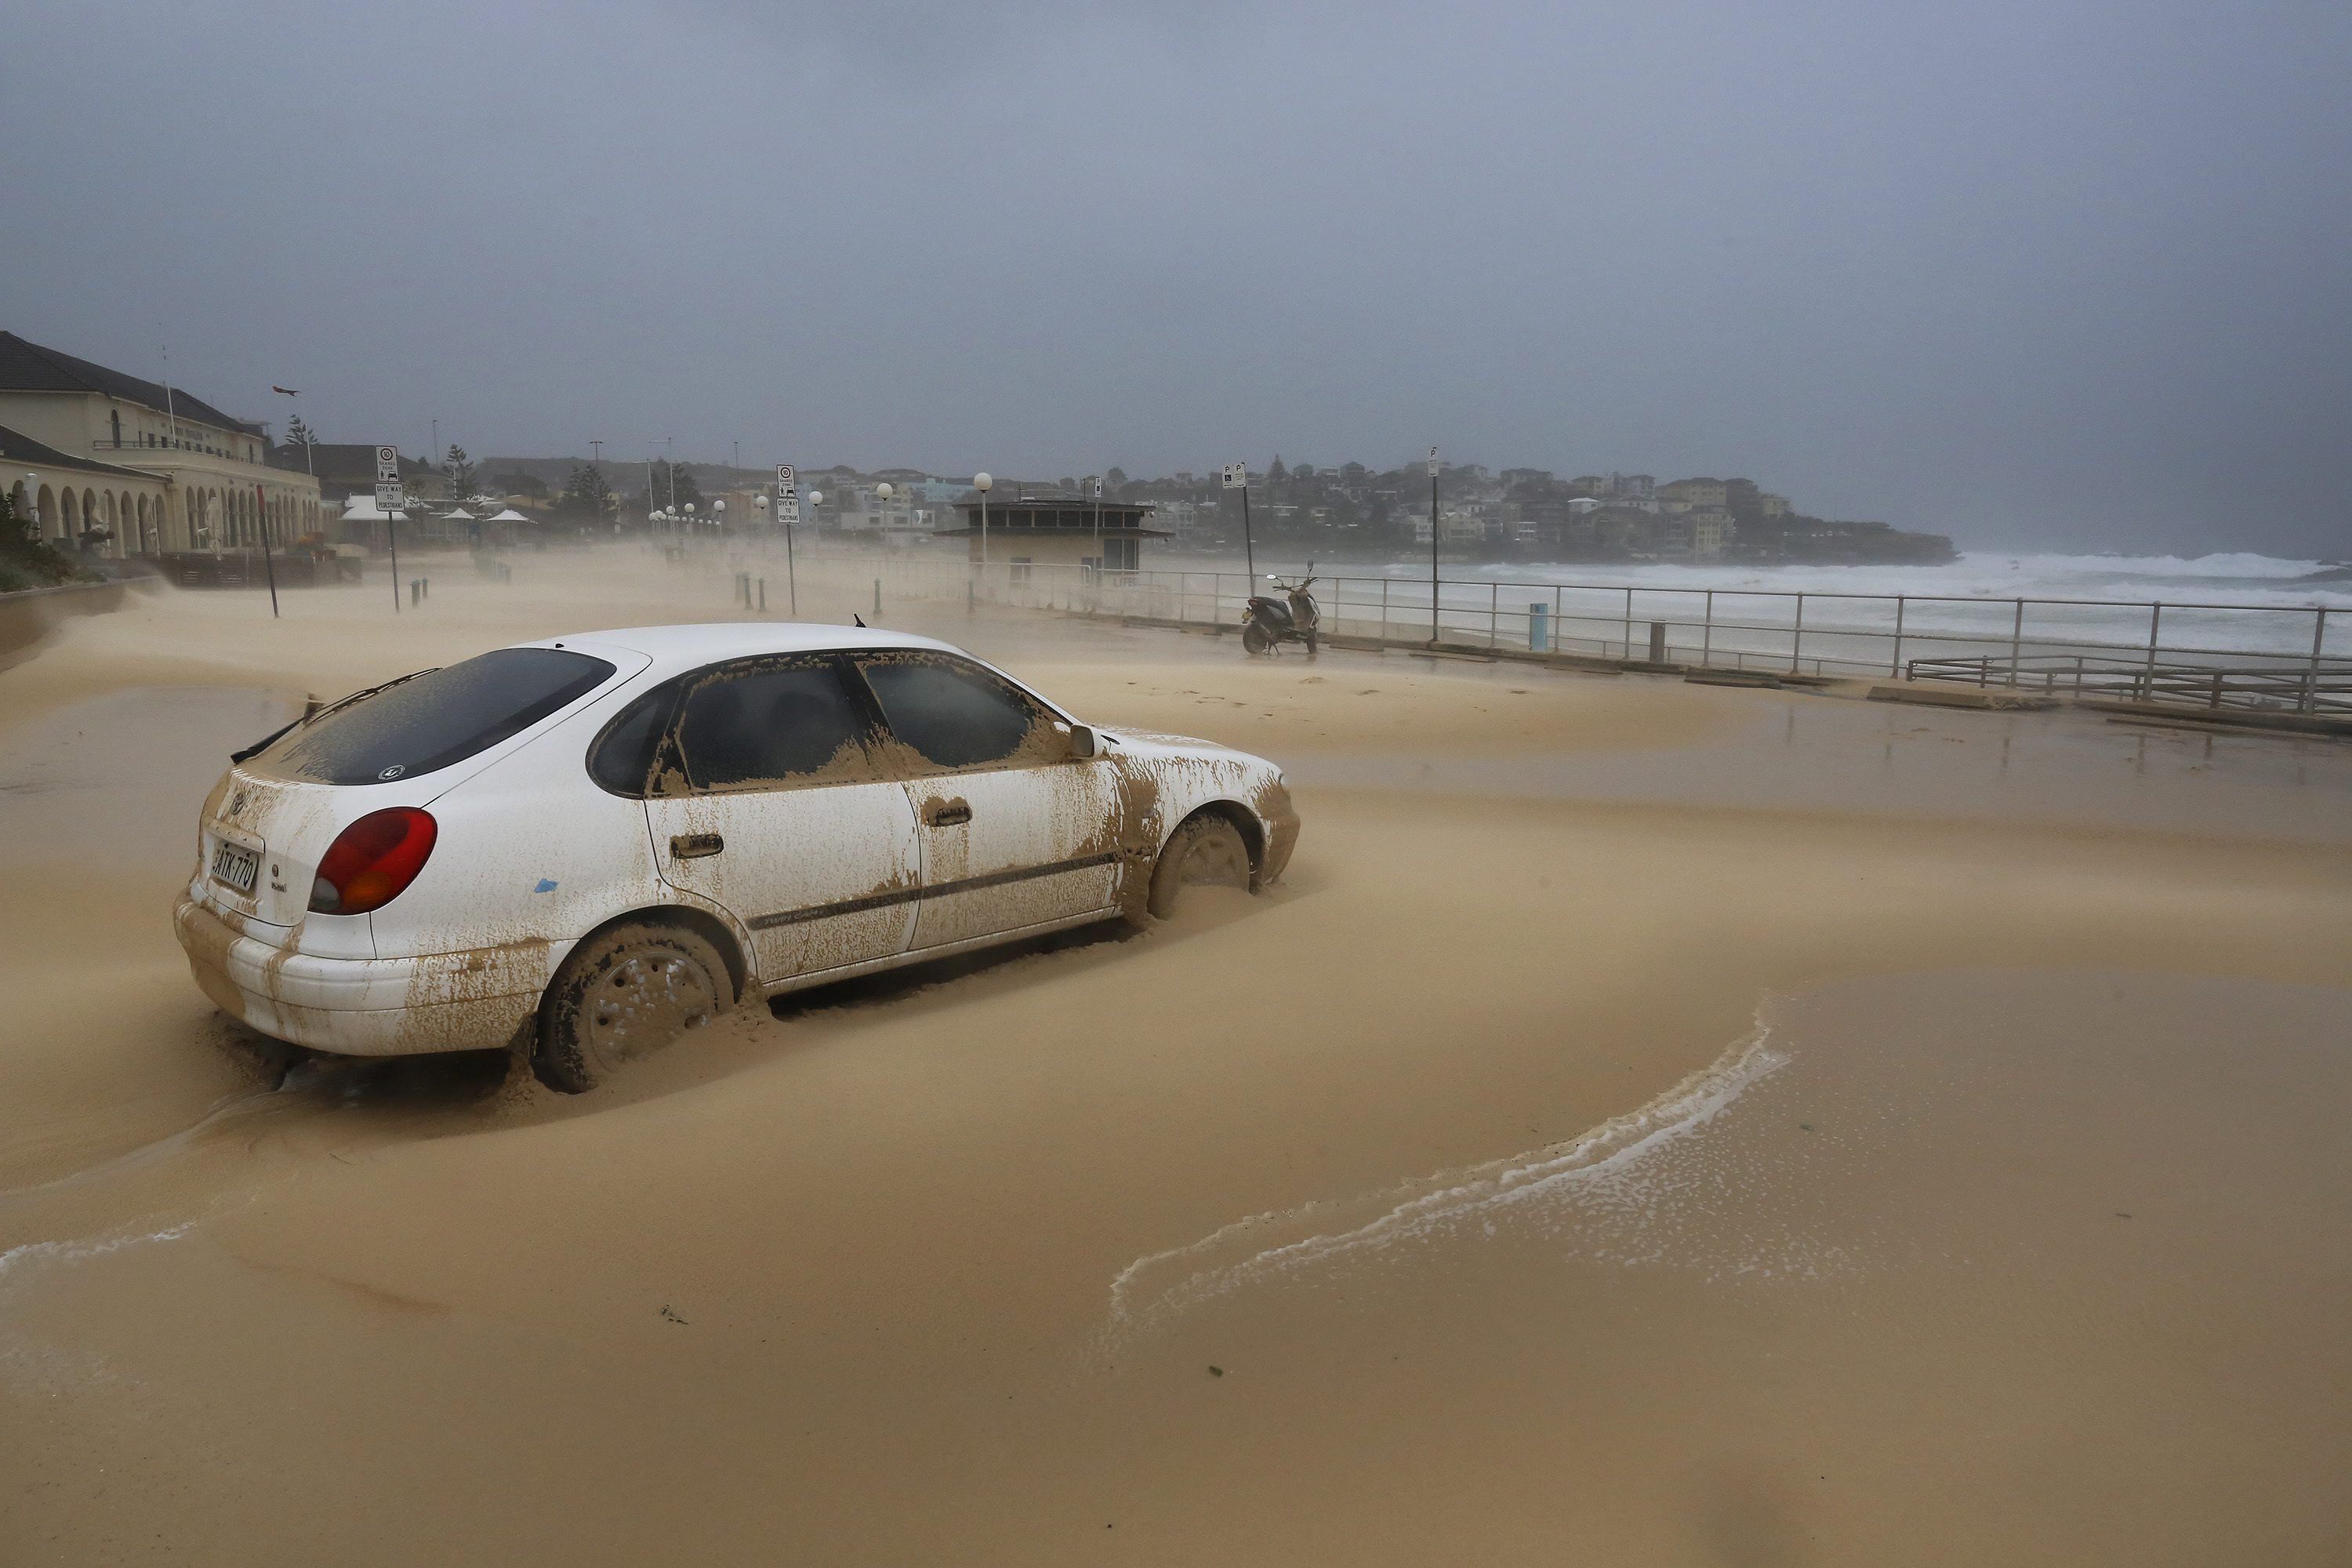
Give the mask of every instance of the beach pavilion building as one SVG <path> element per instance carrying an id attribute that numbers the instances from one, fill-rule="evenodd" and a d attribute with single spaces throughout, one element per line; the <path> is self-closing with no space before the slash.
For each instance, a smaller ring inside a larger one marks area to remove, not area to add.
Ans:
<path id="1" fill-rule="evenodd" d="M 271 466 L 263 426 L 232 417 L 190 393 L 126 374 L 0 331 L 0 428 L 9 432 L 7 467 L 0 476 L 22 519 L 37 518 L 43 539 L 71 548 L 86 542 L 101 554 L 118 556 L 259 548 L 265 531 L 279 545 L 320 526 L 319 486 L 309 474 Z"/>
<path id="2" fill-rule="evenodd" d="M 1172 537 L 1168 531 L 1152 528 L 1154 503 L 1101 500 L 1058 490 L 1019 490 L 1009 496 L 992 492 L 986 508 L 986 558 L 992 566 L 1076 565 L 1104 572 L 1133 572 L 1140 569 L 1142 541 Z M 957 502 L 964 526 L 937 530 L 937 538 L 967 538 L 971 561 L 982 560 L 982 500 L 975 490 Z"/>

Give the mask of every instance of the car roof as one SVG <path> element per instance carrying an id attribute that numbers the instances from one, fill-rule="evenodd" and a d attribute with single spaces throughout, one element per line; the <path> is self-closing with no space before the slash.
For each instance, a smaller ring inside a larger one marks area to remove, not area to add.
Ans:
<path id="1" fill-rule="evenodd" d="M 649 658 L 656 674 L 689 669 L 720 660 L 772 653 L 844 649 L 923 648 L 953 652 L 962 651 L 935 639 L 877 628 L 784 621 L 710 623 L 619 628 L 576 633 L 515 646 L 586 650 L 601 647 L 633 651 Z"/>

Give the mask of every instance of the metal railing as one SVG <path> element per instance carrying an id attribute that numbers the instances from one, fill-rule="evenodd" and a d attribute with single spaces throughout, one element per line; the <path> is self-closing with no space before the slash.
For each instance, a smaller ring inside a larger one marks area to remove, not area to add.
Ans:
<path id="1" fill-rule="evenodd" d="M 1394 647 L 1484 649 L 1501 655 L 1580 655 L 1606 660 L 1850 677 L 1915 678 L 2106 694 L 2130 687 L 2147 702 L 2211 704 L 2215 671 L 2222 672 L 2221 706 L 2261 706 L 2305 712 L 2333 711 L 2352 676 L 2352 614 L 2327 606 L 1850 593 L 1442 578 L 1433 599 L 1428 578 L 1317 574 L 1322 632 Z M 994 561 L 984 570 L 961 558 L 897 552 L 833 559 L 890 583 L 897 593 L 1234 629 L 1247 599 L 1271 585 L 1242 572 L 1180 569 L 1108 573 L 1078 566 Z"/>
<path id="2" fill-rule="evenodd" d="M 2204 665 L 2150 662 L 2079 655 L 2030 656 L 2016 661 L 1993 657 L 1913 659 L 1906 667 L 1909 679 L 1958 681 L 1982 688 L 1998 686 L 2036 692 L 2224 710 L 2352 716 L 2352 668 L 2331 664 L 2317 666 Z"/>
<path id="3" fill-rule="evenodd" d="M 147 452 L 158 454 L 175 451 L 215 457 L 253 467 L 268 467 L 264 458 L 247 458 L 241 454 L 226 448 L 183 438 L 158 437 L 151 441 L 133 437 L 100 437 L 90 443 L 91 450 L 127 453 Z"/>

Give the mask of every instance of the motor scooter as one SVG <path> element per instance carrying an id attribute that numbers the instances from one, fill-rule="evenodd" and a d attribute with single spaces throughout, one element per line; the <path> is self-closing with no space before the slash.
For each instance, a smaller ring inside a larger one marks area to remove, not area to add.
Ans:
<path id="1" fill-rule="evenodd" d="M 1307 589 L 1315 580 L 1310 561 L 1307 575 L 1294 585 L 1271 574 L 1266 579 L 1283 593 L 1281 599 L 1267 594 L 1248 598 L 1243 616 L 1242 635 L 1244 649 L 1253 655 L 1269 653 L 1277 644 L 1286 641 L 1303 642 L 1311 657 L 1318 650 L 1319 608 Z"/>

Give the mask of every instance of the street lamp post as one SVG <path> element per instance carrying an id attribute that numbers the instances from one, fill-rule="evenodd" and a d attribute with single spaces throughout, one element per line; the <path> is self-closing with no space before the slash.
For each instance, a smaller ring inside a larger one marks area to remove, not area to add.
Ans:
<path id="1" fill-rule="evenodd" d="M 980 496 L 981 579 L 985 586 L 989 563 L 988 515 L 987 507 L 989 493 L 992 487 L 992 476 L 985 471 L 975 473 L 973 484 Z"/>
<path id="2" fill-rule="evenodd" d="M 792 520 L 788 518 L 785 523 L 785 534 L 787 545 L 788 586 L 792 616 L 797 620 L 796 571 L 793 562 L 793 531 Z M 824 494 L 820 489 L 811 489 L 807 496 L 807 501 L 812 512 L 823 504 Z"/>
<path id="3" fill-rule="evenodd" d="M 1439 607 L 1440 604 L 1438 505 L 1438 484 L 1439 460 L 1437 448 L 1433 445 L 1427 462 L 1431 490 L 1432 563 L 1432 647 L 1436 646 L 1440 639 Z"/>

